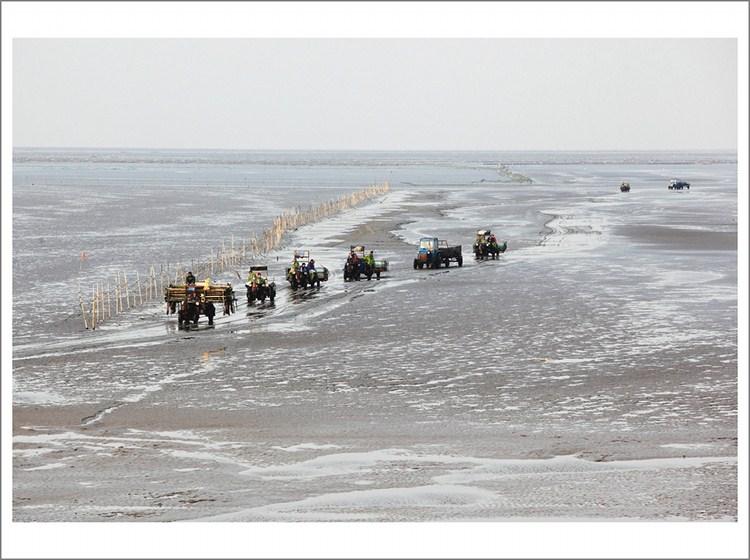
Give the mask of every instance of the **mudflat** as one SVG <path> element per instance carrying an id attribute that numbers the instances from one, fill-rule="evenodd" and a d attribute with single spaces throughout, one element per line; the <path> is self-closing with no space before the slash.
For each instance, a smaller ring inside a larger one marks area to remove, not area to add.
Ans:
<path id="1" fill-rule="evenodd" d="M 731 234 L 643 225 L 621 228 L 610 238 L 587 203 L 551 213 L 557 192 L 542 203 L 520 198 L 518 215 L 532 214 L 527 236 L 509 240 L 509 250 L 497 260 L 476 261 L 471 254 L 471 231 L 486 224 L 454 218 L 466 208 L 448 193 L 426 205 L 413 192 L 394 192 L 398 204 L 370 205 L 346 227 L 334 219 L 295 231 L 290 247 L 312 238 L 311 254 L 332 270 L 332 279 L 319 290 L 290 292 L 283 284 L 283 262 L 270 263 L 280 287 L 276 306 L 240 303 L 237 315 L 217 318 L 216 328 L 179 331 L 159 306 L 134 312 L 95 336 L 67 345 L 16 352 L 14 376 L 24 379 L 14 406 L 14 517 L 15 521 L 349 520 L 648 519 L 735 519 L 737 514 L 735 287 L 716 273 L 710 256 L 693 260 L 706 275 L 669 291 L 670 275 L 647 269 L 676 244 L 718 254 L 732 249 Z M 435 270 L 413 270 L 416 238 L 437 229 L 442 219 L 450 242 L 463 243 L 465 265 Z M 365 244 L 390 261 L 390 271 L 379 280 L 344 283 L 340 272 L 349 244 Z M 81 396 L 75 404 L 66 403 L 61 394 Z M 699 296 L 709 290 L 713 303 Z"/>

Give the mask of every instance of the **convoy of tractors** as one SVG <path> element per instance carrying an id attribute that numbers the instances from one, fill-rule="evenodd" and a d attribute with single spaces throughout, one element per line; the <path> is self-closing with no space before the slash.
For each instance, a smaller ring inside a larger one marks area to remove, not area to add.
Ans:
<path id="1" fill-rule="evenodd" d="M 236 311 L 236 299 L 231 283 L 212 283 L 210 279 L 198 283 L 190 271 L 184 284 L 177 285 L 171 284 L 165 289 L 165 300 L 168 314 L 177 314 L 179 328 L 187 328 L 198 324 L 199 316 L 206 315 L 209 326 L 213 326 L 218 304 L 226 316 Z M 321 288 L 321 283 L 329 281 L 329 271 L 327 267 L 317 264 L 307 250 L 295 250 L 290 264 L 285 271 L 285 277 L 292 291 Z M 459 267 L 463 266 L 462 245 L 449 246 L 447 242 L 436 237 L 424 237 L 420 239 L 414 264 L 415 269 L 448 267 L 454 261 Z M 343 269 L 343 282 L 359 281 L 363 278 L 380 280 L 382 274 L 389 271 L 389 262 L 385 259 L 376 259 L 372 250 L 367 251 L 364 245 L 351 245 Z M 276 296 L 276 283 L 269 275 L 267 265 L 250 266 L 245 284 L 248 307 L 258 302 L 262 305 L 267 301 L 273 306 Z M 499 241 L 489 229 L 477 230 L 473 250 L 477 260 L 494 259 L 507 250 L 507 241 Z"/>
<path id="2" fill-rule="evenodd" d="M 206 315 L 209 325 L 213 325 L 217 304 L 222 307 L 224 315 L 232 314 L 236 308 L 236 300 L 231 284 L 212 283 L 210 279 L 198 283 L 190 272 L 184 285 L 169 285 L 165 290 L 165 300 L 168 314 L 177 314 L 179 327 L 197 325 L 200 315 Z M 413 269 L 436 269 L 442 266 L 449 267 L 454 261 L 459 268 L 463 266 L 462 245 L 450 246 L 447 241 L 436 237 L 421 237 L 413 263 Z M 286 269 L 285 277 L 292 291 L 320 288 L 322 283 L 329 281 L 329 270 L 325 266 L 317 265 L 307 250 L 295 250 L 291 264 Z M 343 269 L 343 282 L 360 281 L 363 277 L 370 281 L 373 276 L 380 281 L 381 274 L 389 270 L 388 259 L 375 259 L 373 250 L 367 251 L 364 245 L 351 245 Z M 257 302 L 264 303 L 267 298 L 272 306 L 276 296 L 276 283 L 268 276 L 268 266 L 251 266 L 245 286 L 248 306 Z M 498 259 L 507 249 L 507 241 L 499 241 L 490 229 L 479 229 L 476 234 L 472 249 L 477 260 Z M 673 178 L 668 185 L 669 190 L 690 190 L 690 183 Z M 621 182 L 620 192 L 630 192 L 630 183 Z"/>

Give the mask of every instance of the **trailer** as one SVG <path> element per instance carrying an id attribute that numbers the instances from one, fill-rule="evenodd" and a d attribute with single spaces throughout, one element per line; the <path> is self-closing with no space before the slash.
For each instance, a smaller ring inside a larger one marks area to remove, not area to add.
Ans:
<path id="1" fill-rule="evenodd" d="M 507 249 L 507 241 L 498 241 L 490 229 L 482 229 L 477 231 L 474 243 L 472 248 L 476 258 L 482 260 L 490 258 L 497 259 L 500 253 L 504 253 Z"/>
<path id="2" fill-rule="evenodd" d="M 267 265 L 259 265 L 257 266 L 251 266 L 249 272 L 249 280 L 245 283 L 248 306 L 257 300 L 263 303 L 267 297 L 273 305 L 276 294 L 276 286 L 274 281 L 269 278 Z"/>
<path id="3" fill-rule="evenodd" d="M 463 264 L 462 249 L 462 245 L 453 246 L 449 246 L 446 240 L 441 240 L 436 237 L 424 237 L 420 239 L 417 256 L 413 263 L 414 269 L 431 268 L 439 269 L 441 265 L 450 266 L 450 262 L 456 262 L 460 268 Z"/>
<path id="4" fill-rule="evenodd" d="M 293 271 L 291 266 L 286 268 L 286 278 L 289 283 L 292 290 L 296 290 L 300 288 L 312 287 L 316 284 L 319 289 L 321 282 L 327 281 L 329 277 L 329 272 L 326 267 L 315 264 L 313 259 L 311 259 L 308 250 L 295 250 L 293 259 L 297 264 L 296 270 Z M 312 264 L 315 268 L 310 268 Z"/>
<path id="5" fill-rule="evenodd" d="M 208 281 L 180 285 L 170 284 L 165 290 L 165 299 L 168 314 L 177 314 L 179 327 L 187 326 L 191 323 L 196 326 L 200 316 L 205 315 L 208 319 L 208 324 L 213 325 L 217 306 L 222 307 L 224 316 L 236 312 L 236 300 L 233 289 L 230 283 L 213 283 Z"/>
<path id="6" fill-rule="evenodd" d="M 388 271 L 388 261 L 385 259 L 375 259 L 371 266 L 365 261 L 366 251 L 364 245 L 351 245 L 350 252 L 344 267 L 344 281 L 360 280 L 360 278 L 363 274 L 369 281 L 374 274 L 379 281 L 382 273 Z M 356 260 L 351 257 L 354 255 L 358 256 Z"/>

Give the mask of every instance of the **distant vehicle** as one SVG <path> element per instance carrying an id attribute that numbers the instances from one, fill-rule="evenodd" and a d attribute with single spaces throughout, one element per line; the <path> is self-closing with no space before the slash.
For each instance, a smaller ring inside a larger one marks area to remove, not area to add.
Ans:
<path id="1" fill-rule="evenodd" d="M 629 182 L 622 182 L 620 186 L 620 191 L 623 192 L 629 192 L 631 187 Z"/>
<path id="2" fill-rule="evenodd" d="M 669 184 L 668 187 L 669 190 L 677 190 L 690 189 L 690 183 L 680 180 L 676 179 L 672 179 Z"/>
<path id="3" fill-rule="evenodd" d="M 318 267 L 317 264 L 313 269 L 314 259 L 310 260 L 309 251 L 305 250 L 295 250 L 294 255 L 294 260 L 298 265 L 295 271 L 291 267 L 287 267 L 286 272 L 286 277 L 290 284 L 291 290 L 296 290 L 299 288 L 304 288 L 311 287 L 315 285 L 319 288 L 321 283 L 328 280 L 328 269 L 323 266 Z"/>
<path id="4" fill-rule="evenodd" d="M 379 281 L 382 272 L 388 271 L 388 261 L 384 259 L 375 260 L 372 266 L 366 262 L 366 251 L 363 245 L 352 246 L 350 248 L 350 252 L 344 267 L 344 281 L 359 280 L 363 274 L 369 281 L 374 274 Z M 356 255 L 356 260 L 352 257 Z"/>
<path id="5" fill-rule="evenodd" d="M 248 304 L 252 304 L 257 300 L 263 303 L 267 297 L 272 304 L 274 302 L 276 293 L 276 286 L 274 281 L 269 279 L 267 266 L 251 266 L 250 272 L 255 274 L 256 281 L 245 284 L 247 291 L 247 300 Z"/>
<path id="6" fill-rule="evenodd" d="M 216 304 L 221 304 L 225 315 L 235 312 L 235 298 L 231 283 L 214 283 L 208 282 L 195 282 L 184 285 L 169 285 L 165 290 L 165 301 L 167 305 L 167 313 L 171 314 L 178 313 L 178 325 L 187 327 L 191 323 L 197 325 L 200 315 L 205 315 L 208 319 L 208 324 L 213 325 L 216 308 Z"/>
<path id="7" fill-rule="evenodd" d="M 490 258 L 494 259 L 498 258 L 499 254 L 505 252 L 507 248 L 507 241 L 498 242 L 494 234 L 488 229 L 477 230 L 474 244 L 473 245 L 473 251 L 477 259 L 485 259 Z"/>
<path id="8" fill-rule="evenodd" d="M 462 246 L 448 246 L 447 241 L 438 239 L 437 237 L 424 237 L 420 239 L 417 256 L 414 260 L 414 269 L 431 268 L 437 269 L 443 264 L 448 267 L 451 261 L 456 261 L 459 267 L 463 265 L 462 250 Z"/>

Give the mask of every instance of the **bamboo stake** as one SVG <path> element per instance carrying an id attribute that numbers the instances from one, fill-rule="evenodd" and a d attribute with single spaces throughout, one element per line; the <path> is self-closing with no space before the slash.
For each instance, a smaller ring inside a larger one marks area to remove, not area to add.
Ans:
<path id="1" fill-rule="evenodd" d="M 136 271 L 138 289 L 138 293 L 140 304 L 141 305 L 143 305 L 143 298 L 142 294 L 140 278 L 139 271 Z"/>
<path id="2" fill-rule="evenodd" d="M 101 309 L 101 297 L 102 299 L 100 283 L 97 280 L 96 285 L 96 295 L 97 309 L 97 313 L 100 318 L 100 322 L 103 315 Z"/>
<path id="3" fill-rule="evenodd" d="M 79 289 L 79 304 L 81 309 L 83 321 L 84 321 L 84 326 L 87 331 L 89 329 L 86 313 L 85 307 L 81 293 Z"/>
<path id="4" fill-rule="evenodd" d="M 107 310 L 108 318 L 111 318 L 112 315 L 111 311 L 110 290 L 110 284 L 108 279 L 107 284 Z"/>
<path id="5" fill-rule="evenodd" d="M 120 280 L 120 275 L 119 270 L 116 273 L 116 285 L 115 289 L 116 295 L 116 313 L 120 313 L 122 310 L 121 293 L 122 295 Z"/>
<path id="6" fill-rule="evenodd" d="M 96 301 L 95 294 L 96 296 L 95 288 L 92 288 L 92 293 L 91 314 L 91 318 L 92 330 L 95 330 L 97 321 L 95 320 L 97 319 L 96 314 Z"/>
<path id="7" fill-rule="evenodd" d="M 123 272 L 124 284 L 125 293 L 126 305 L 127 309 L 130 309 L 129 288 L 128 283 L 127 274 Z"/>

